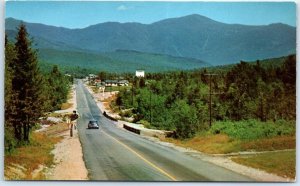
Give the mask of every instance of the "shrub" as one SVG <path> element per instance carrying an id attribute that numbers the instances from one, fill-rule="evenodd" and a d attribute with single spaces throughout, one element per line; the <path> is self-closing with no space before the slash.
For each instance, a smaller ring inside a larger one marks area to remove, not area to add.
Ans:
<path id="1" fill-rule="evenodd" d="M 281 121 L 277 123 L 271 122 L 262 122 L 255 120 L 246 120 L 244 121 L 233 122 L 229 121 L 219 122 L 214 123 L 210 130 L 210 133 L 215 134 L 219 134 L 221 133 L 226 134 L 231 137 L 237 139 L 248 140 L 266 138 L 285 135 L 293 135 L 295 130 L 292 124 L 286 124 L 289 122 L 285 122 Z"/>
<path id="2" fill-rule="evenodd" d="M 120 116 L 123 117 L 131 117 L 133 115 L 132 110 L 128 109 L 129 110 L 122 111 L 120 112 Z"/>
<path id="3" fill-rule="evenodd" d="M 148 129 L 152 128 L 149 122 L 145 120 L 141 120 L 138 122 L 137 123 L 141 124 L 146 128 L 150 128 Z"/>

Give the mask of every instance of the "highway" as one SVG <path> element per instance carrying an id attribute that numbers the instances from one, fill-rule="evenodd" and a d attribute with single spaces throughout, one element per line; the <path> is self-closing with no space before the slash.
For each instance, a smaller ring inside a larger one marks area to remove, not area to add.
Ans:
<path id="1" fill-rule="evenodd" d="M 183 152 L 178 151 L 172 148 L 161 145 L 146 139 L 138 135 L 117 127 L 115 122 L 109 120 L 103 116 L 96 104 L 92 96 L 84 86 L 82 82 L 79 80 L 76 87 L 77 101 L 77 109 L 80 114 L 77 127 L 80 140 L 83 149 L 84 161 L 89 173 L 89 180 L 132 181 L 256 181 L 247 177 L 210 163 L 203 161 L 199 158 L 193 157 Z M 92 119 L 99 120 L 100 125 L 100 129 L 87 129 L 87 122 Z"/>

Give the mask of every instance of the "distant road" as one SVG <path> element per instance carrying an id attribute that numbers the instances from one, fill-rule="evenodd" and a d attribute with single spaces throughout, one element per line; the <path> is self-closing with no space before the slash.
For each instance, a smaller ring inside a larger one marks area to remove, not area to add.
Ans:
<path id="1" fill-rule="evenodd" d="M 76 88 L 77 98 L 77 109 L 81 116 L 78 121 L 78 130 L 81 143 L 83 148 L 84 160 L 91 180 L 108 180 L 131 181 L 255 181 L 244 176 L 194 157 L 182 152 L 177 151 L 171 148 L 160 145 L 150 141 L 130 132 L 117 128 L 114 123 L 103 116 L 92 97 L 80 80 Z M 87 122 L 92 119 L 96 119 L 100 121 L 100 130 L 94 129 L 87 129 Z"/>

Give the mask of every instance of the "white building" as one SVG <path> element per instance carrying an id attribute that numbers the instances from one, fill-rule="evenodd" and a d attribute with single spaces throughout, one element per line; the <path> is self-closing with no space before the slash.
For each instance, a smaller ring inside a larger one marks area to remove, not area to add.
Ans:
<path id="1" fill-rule="evenodd" d="M 89 78 L 96 78 L 98 76 L 94 74 L 89 74 Z"/>
<path id="2" fill-rule="evenodd" d="M 145 77 L 145 73 L 144 70 L 136 70 L 136 77 Z"/>

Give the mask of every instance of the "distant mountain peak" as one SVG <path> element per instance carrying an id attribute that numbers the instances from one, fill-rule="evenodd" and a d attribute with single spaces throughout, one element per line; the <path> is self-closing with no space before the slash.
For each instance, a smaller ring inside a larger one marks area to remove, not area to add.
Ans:
<path id="1" fill-rule="evenodd" d="M 176 18 L 165 19 L 151 24 L 129 23 L 110 22 L 102 23 L 81 29 L 63 29 L 56 27 L 46 25 L 29 23 L 24 22 L 28 28 L 28 32 L 37 42 L 39 48 L 53 48 L 59 50 L 68 50 L 102 52 L 111 52 L 120 49 L 131 50 L 136 50 L 147 53 L 177 56 L 200 59 L 214 65 L 233 63 L 242 60 L 252 60 L 282 56 L 287 55 L 296 51 L 296 28 L 285 24 L 279 23 L 258 26 L 252 25 L 228 24 L 219 22 L 198 14 L 194 14 Z M 5 24 L 5 28 L 10 40 L 15 38 L 15 32 L 19 21 L 12 18 L 7 18 Z"/>
<path id="2" fill-rule="evenodd" d="M 192 14 L 188 15 L 180 17 L 170 18 L 155 22 L 154 25 L 157 24 L 165 24 L 174 23 L 191 24 L 195 23 L 200 24 L 226 24 L 214 20 L 202 15 L 196 14 Z"/>
<path id="3" fill-rule="evenodd" d="M 192 14 L 184 16 L 180 17 L 182 18 L 184 18 L 197 19 L 210 20 L 214 21 L 213 20 L 205 16 L 198 14 Z"/>

